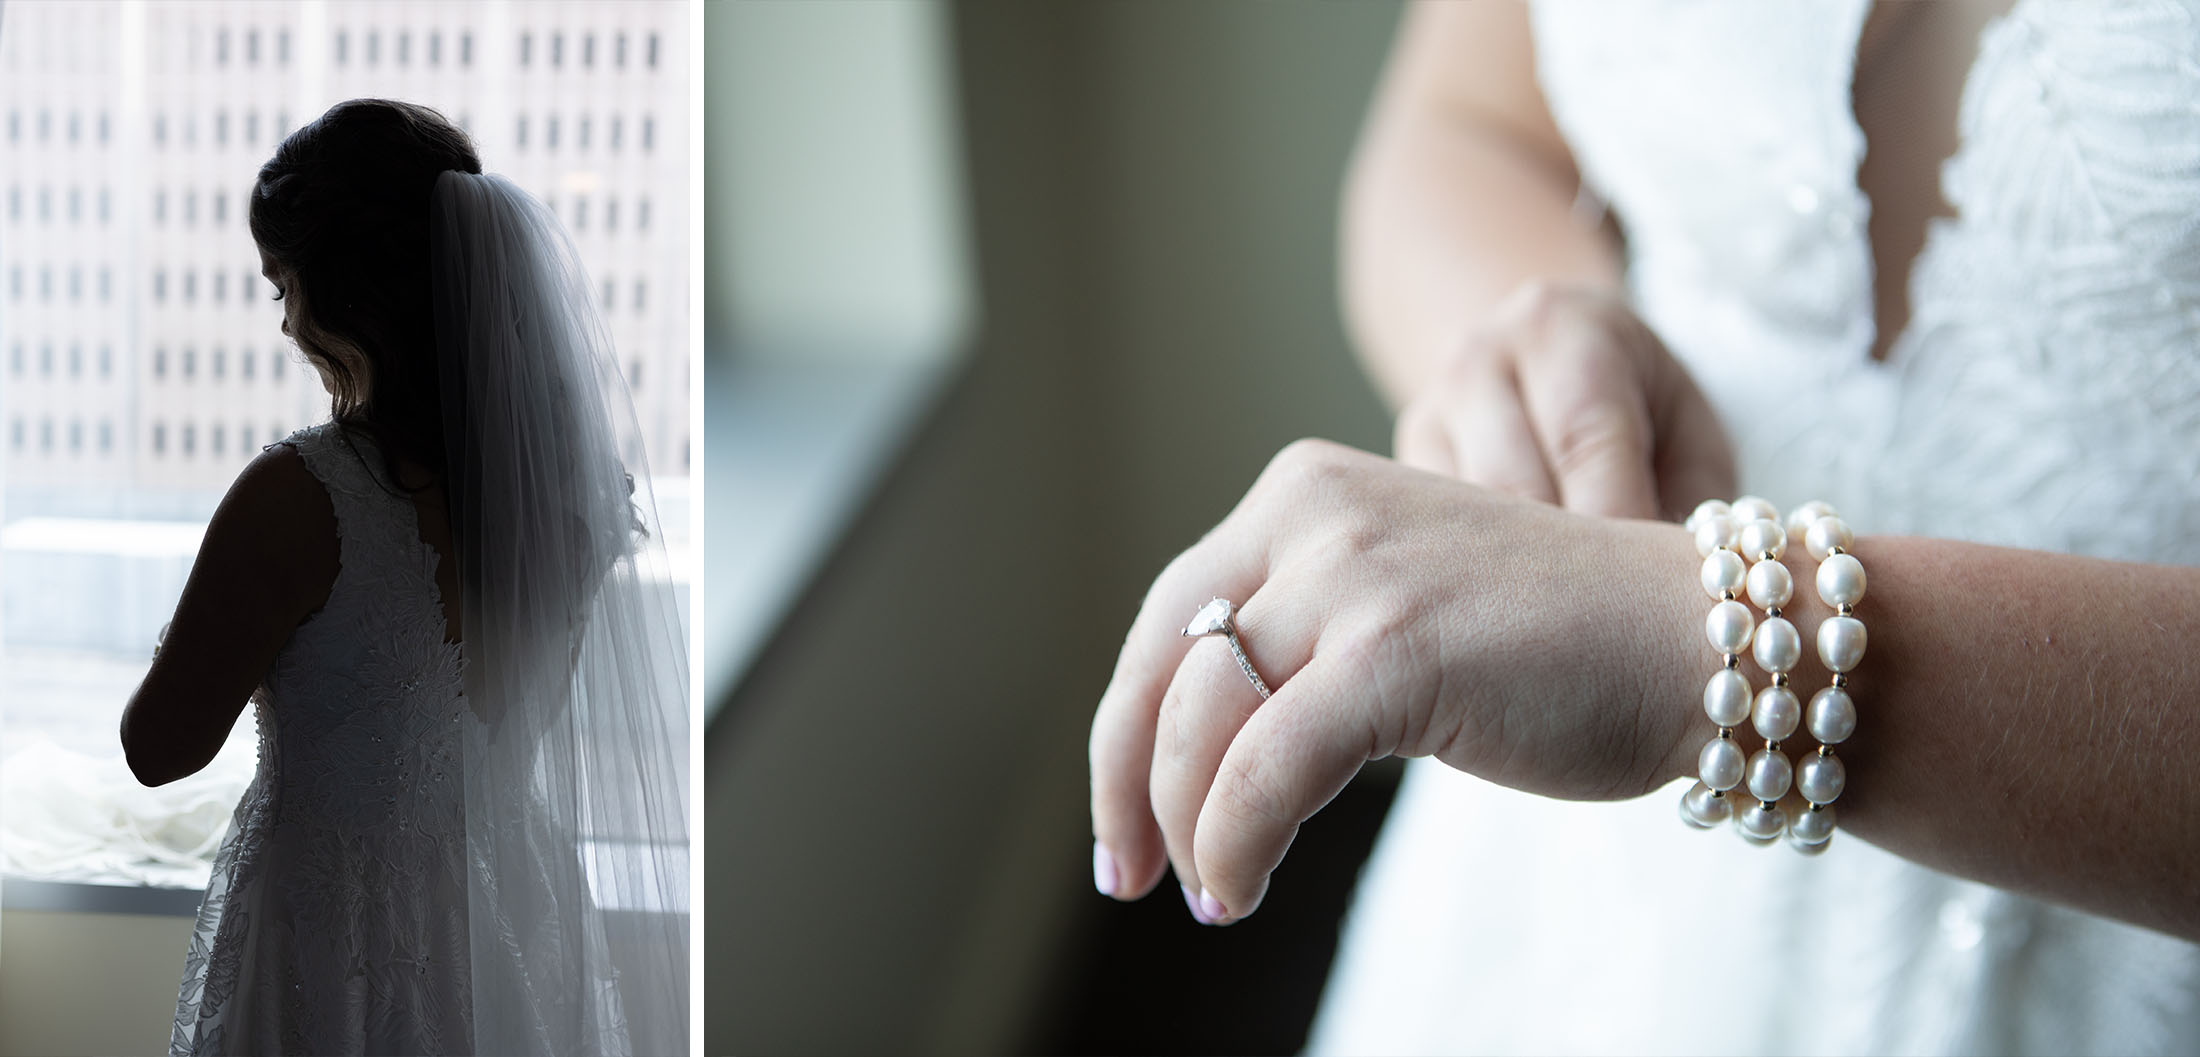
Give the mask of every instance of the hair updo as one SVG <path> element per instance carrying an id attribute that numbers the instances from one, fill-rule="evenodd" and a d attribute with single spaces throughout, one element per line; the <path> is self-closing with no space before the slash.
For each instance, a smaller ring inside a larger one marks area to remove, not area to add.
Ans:
<path id="1" fill-rule="evenodd" d="M 357 99 L 338 104 L 288 137 L 258 173 L 250 198 L 249 229 L 295 303 L 289 329 L 300 351 L 331 378 L 335 420 L 368 431 L 390 459 L 405 457 L 443 473 L 442 416 L 431 290 L 430 201 L 439 174 L 452 169 L 478 175 L 482 165 L 467 135 L 429 107 L 385 99 Z"/>

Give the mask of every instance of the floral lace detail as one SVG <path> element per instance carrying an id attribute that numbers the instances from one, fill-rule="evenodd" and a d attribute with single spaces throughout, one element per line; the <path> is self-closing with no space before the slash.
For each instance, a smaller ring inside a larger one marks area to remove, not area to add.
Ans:
<path id="1" fill-rule="evenodd" d="M 324 608 L 301 625 L 278 654 L 256 699 L 259 771 L 237 808 L 192 935 L 171 1043 L 171 1053 L 277 1052 L 330 1054 L 471 1052 L 472 1044 L 461 742 L 470 723 L 464 704 L 461 648 L 446 641 L 435 550 L 420 540 L 412 499 L 384 485 L 381 456 L 368 439 L 326 423 L 286 438 L 329 494 L 339 531 L 341 567 Z"/>

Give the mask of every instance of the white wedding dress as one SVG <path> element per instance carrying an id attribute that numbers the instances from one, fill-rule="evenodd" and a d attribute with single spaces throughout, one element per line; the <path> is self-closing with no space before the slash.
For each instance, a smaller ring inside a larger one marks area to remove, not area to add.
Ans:
<path id="1" fill-rule="evenodd" d="M 1955 218 L 1934 221 L 1910 279 L 1912 319 L 1883 364 L 1873 360 L 1872 254 L 1855 174 L 1864 146 L 1850 103 L 1863 0 L 1823 4 L 1542 2 L 1532 17 L 1541 87 L 1589 182 L 1625 222 L 1634 302 L 1718 408 L 1740 459 L 1741 487 L 1787 506 L 1815 496 L 1833 502 L 1861 533 L 1924 534 L 2138 561 L 2200 565 L 2200 10 L 2192 3 L 2046 3 L 2024 0 L 1986 28 L 1960 104 L 1961 146 L 1941 172 Z M 1413 762 L 1357 896 L 1309 1048 L 1320 1053 L 2163 1053 L 2200 1051 L 2200 947 L 1940 874 L 1843 835 L 1814 860 L 1683 827 L 1674 808 L 1683 783 L 1627 804 L 1567 804 L 1510 792 L 1425 760 Z M 1777 419 L 1745 412 L 1766 392 L 1791 394 Z M 2098 796 L 2135 796 L 2106 771 Z M 1977 633 L 1992 635 L 1995 613 L 1980 611 Z"/>
<path id="2" fill-rule="evenodd" d="M 171 1047 L 173 1054 L 260 1053 L 322 1054 L 470 1052 L 473 1045 L 461 729 L 467 716 L 460 645 L 447 642 L 435 550 L 420 538 L 413 499 L 388 484 L 381 454 L 363 434 L 323 423 L 285 439 L 328 493 L 339 531 L 341 568 L 323 608 L 301 625 L 276 657 L 254 704 L 260 744 L 258 773 L 236 808 L 233 826 L 219 853 L 191 942 Z"/>

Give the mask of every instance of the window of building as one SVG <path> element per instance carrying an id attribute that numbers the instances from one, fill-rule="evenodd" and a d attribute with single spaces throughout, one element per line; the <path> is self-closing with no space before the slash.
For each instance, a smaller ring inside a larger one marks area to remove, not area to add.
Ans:
<path id="1" fill-rule="evenodd" d="M 621 146 L 623 127 L 622 118 L 618 115 L 613 115 L 609 121 L 607 147 L 615 153 Z"/>
<path id="2" fill-rule="evenodd" d="M 83 432 L 81 420 L 72 418 L 69 423 L 67 432 L 69 452 L 73 455 L 80 454 L 83 446 L 82 442 Z"/>
<path id="3" fill-rule="evenodd" d="M 11 422 L 11 446 L 15 451 L 20 452 L 24 449 L 25 445 L 26 432 L 24 420 L 20 417 L 16 417 Z"/>
<path id="4" fill-rule="evenodd" d="M 550 37 L 549 65 L 554 69 L 562 67 L 563 47 L 564 38 L 562 33 L 553 33 Z"/>
<path id="5" fill-rule="evenodd" d="M 348 57 L 348 35 L 344 30 L 338 29 L 333 35 L 331 52 L 334 64 L 338 66 L 344 66 Z"/>
<path id="6" fill-rule="evenodd" d="M 529 65 L 531 58 L 532 35 L 528 33 L 521 33 L 518 38 L 517 53 L 518 64 L 522 69 Z"/>
<path id="7" fill-rule="evenodd" d="M 248 65 L 257 65 L 260 57 L 260 43 L 261 39 L 259 30 L 255 28 L 246 30 L 245 41 L 245 49 L 246 61 Z"/>
<path id="8" fill-rule="evenodd" d="M 183 300 L 187 303 L 195 302 L 197 290 L 197 272 L 192 269 L 186 269 L 182 275 L 182 290 Z"/>
<path id="9" fill-rule="evenodd" d="M 639 389 L 642 381 L 643 361 L 637 357 L 629 361 L 628 370 L 628 384 L 631 389 Z"/>
<path id="10" fill-rule="evenodd" d="M 395 64 L 401 67 L 408 66 L 410 59 L 410 43 L 411 37 L 409 32 L 399 31 L 395 38 Z"/>
<path id="11" fill-rule="evenodd" d="M 191 381 L 195 379 L 196 367 L 196 353 L 194 348 L 187 346 L 182 349 L 180 356 L 181 376 L 186 381 Z"/>
<path id="12" fill-rule="evenodd" d="M 218 67 L 227 65 L 230 55 L 230 31 L 225 27 L 217 31 L 215 39 L 215 62 Z"/>
<path id="13" fill-rule="evenodd" d="M 12 375 L 19 378 L 23 376 L 26 362 L 25 347 L 21 340 L 12 344 L 10 354 L 10 370 Z"/>
<path id="14" fill-rule="evenodd" d="M 576 232 L 585 231 L 588 212 L 587 208 L 588 202 L 586 195 L 576 196 L 573 227 Z"/>
<path id="15" fill-rule="evenodd" d="M 593 68 L 595 52 L 595 34 L 585 34 L 582 41 L 581 64 L 583 68 Z"/>
<path id="16" fill-rule="evenodd" d="M 111 122 L 109 113 L 102 109 L 97 116 L 96 125 L 98 142 L 104 145 L 109 143 L 111 138 Z"/>
<path id="17" fill-rule="evenodd" d="M 196 223 L 198 198 L 197 191 L 185 191 L 182 197 L 182 222 L 188 226 Z"/>
<path id="18" fill-rule="evenodd" d="M 576 122 L 576 149 L 586 151 L 589 147 L 591 120 L 587 115 L 582 115 Z"/>
<path id="19" fill-rule="evenodd" d="M 166 424 L 156 421 L 152 426 L 150 432 L 150 444 L 152 452 L 157 456 L 165 454 L 166 448 Z"/>
<path id="20" fill-rule="evenodd" d="M 39 361 L 39 374 L 41 378 L 50 378 L 53 373 L 54 362 L 53 347 L 50 341 L 41 343 Z"/>
<path id="21" fill-rule="evenodd" d="M 82 301 L 82 271 L 80 267 L 72 265 L 68 273 L 68 297 L 71 302 Z"/>
<path id="22" fill-rule="evenodd" d="M 226 111 L 216 110 L 213 119 L 214 141 L 217 146 L 226 145 L 228 137 L 229 118 Z"/>
<path id="23" fill-rule="evenodd" d="M 97 368 L 98 376 L 103 380 L 112 377 L 112 346 L 107 344 L 103 344 L 99 347 L 97 359 Z"/>
<path id="24" fill-rule="evenodd" d="M 80 113 L 72 110 L 69 114 L 67 120 L 67 139 L 72 145 L 80 142 Z"/>
<path id="25" fill-rule="evenodd" d="M 615 35 L 613 52 L 614 56 L 613 64 L 617 68 L 621 69 L 625 68 L 627 51 L 627 33 L 621 32 Z"/>
<path id="26" fill-rule="evenodd" d="M 43 223 L 50 223 L 52 218 L 51 187 L 42 185 L 38 190 L 39 220 Z"/>
<path id="27" fill-rule="evenodd" d="M 379 60 L 379 35 L 377 31 L 370 30 L 365 33 L 364 44 L 364 64 L 371 67 L 377 64 Z"/>
<path id="28" fill-rule="evenodd" d="M 211 192 L 210 199 L 212 218 L 216 224 L 226 224 L 226 208 L 227 196 L 219 191 Z"/>
<path id="29" fill-rule="evenodd" d="M 459 37 L 458 51 L 460 67 L 471 67 L 473 55 L 473 40 L 471 32 L 462 32 Z"/>
<path id="30" fill-rule="evenodd" d="M 72 224 L 81 222 L 81 205 L 82 197 L 80 188 L 72 187 L 68 193 L 68 219 Z"/>
<path id="31" fill-rule="evenodd" d="M 659 44 L 659 34 L 653 32 L 648 35 L 646 53 L 646 65 L 653 70 L 658 66 Z"/>
<path id="32" fill-rule="evenodd" d="M 545 126 L 544 145 L 546 150 L 553 150 L 557 148 L 559 122 L 557 116 L 553 114 L 545 119 Z"/>
<path id="33" fill-rule="evenodd" d="M 429 66 L 434 67 L 440 65 L 442 40 L 440 32 L 431 32 L 427 38 L 426 59 Z"/>
<path id="34" fill-rule="evenodd" d="M 102 265 L 98 274 L 98 293 L 100 301 L 104 303 L 112 300 L 112 272 L 109 266 Z"/>
<path id="35" fill-rule="evenodd" d="M 254 379 L 256 358 L 249 348 L 239 349 L 238 363 L 240 379 L 244 381 L 250 381 Z"/>
<path id="36" fill-rule="evenodd" d="M 54 446 L 54 424 L 52 418 L 42 418 L 40 422 L 39 435 L 39 445 L 41 453 L 50 453 Z"/>
<path id="37" fill-rule="evenodd" d="M 111 223 L 111 189 L 104 185 L 99 189 L 97 210 L 99 223 L 104 226 Z"/>
<path id="38" fill-rule="evenodd" d="M 162 270 L 155 269 L 152 276 L 152 289 L 154 300 L 158 302 L 165 302 L 167 292 L 166 273 Z"/>
<path id="39" fill-rule="evenodd" d="M 611 312 L 614 307 L 615 296 L 613 280 L 605 278 L 602 283 L 600 302 L 601 309 L 607 314 Z"/>
<path id="40" fill-rule="evenodd" d="M 111 421 L 103 420 L 98 424 L 97 435 L 98 452 L 103 456 L 108 454 L 112 451 L 113 443 L 113 429 Z"/>
<path id="41" fill-rule="evenodd" d="M 527 133 L 527 120 L 525 114 L 515 116 L 514 149 L 524 149 L 526 145 Z"/>
<path id="42" fill-rule="evenodd" d="M 277 28 L 275 35 L 275 61 L 277 65 L 287 67 L 290 61 L 290 46 L 291 42 L 290 33 L 287 28 Z"/>
<path id="43" fill-rule="evenodd" d="M 278 349 L 271 354 L 269 376 L 271 382 L 279 384 L 284 380 L 284 364 L 286 358 L 282 350 Z"/>
<path id="44" fill-rule="evenodd" d="M 153 351 L 152 360 L 152 372 L 155 380 L 164 380 L 167 375 L 167 353 L 164 347 L 156 346 Z"/>
<path id="45" fill-rule="evenodd" d="M 187 422 L 179 428 L 179 450 L 181 455 L 186 458 L 193 456 L 196 450 L 196 431 L 195 424 Z"/>
<path id="46" fill-rule="evenodd" d="M 225 453 L 224 437 L 224 429 L 221 424 L 217 423 L 209 426 L 209 450 L 211 455 L 219 457 Z"/>
<path id="47" fill-rule="evenodd" d="M 637 279 L 634 284 L 632 306 L 632 310 L 638 314 L 644 310 L 646 298 L 646 279 Z"/>
<path id="48" fill-rule="evenodd" d="M 645 115 L 642 119 L 640 130 L 640 148 L 645 152 L 653 151 L 654 139 L 654 124 L 653 117 Z"/>
<path id="49" fill-rule="evenodd" d="M 167 120 L 165 114 L 156 114 L 153 119 L 153 142 L 158 146 L 165 146 L 167 139 Z"/>
<path id="50" fill-rule="evenodd" d="M 11 221 L 20 221 L 22 217 L 22 197 L 20 185 L 11 185 L 9 192 L 9 215 Z"/>
<path id="51" fill-rule="evenodd" d="M 245 115 L 243 125 L 243 141 L 247 146 L 256 145 L 259 141 L 259 116 L 257 112 L 248 110 Z"/>
<path id="52" fill-rule="evenodd" d="M 21 142 L 21 112 L 11 109 L 8 115 L 8 135 L 11 143 Z"/>
<path id="53" fill-rule="evenodd" d="M 604 204 L 604 228 L 607 233 L 616 231 L 618 212 L 616 199 L 607 197 Z"/>
<path id="54" fill-rule="evenodd" d="M 83 358 L 81 345 L 73 342 L 69 348 L 67 356 L 67 374 L 72 380 L 82 377 L 82 362 Z"/>
<path id="55" fill-rule="evenodd" d="M 226 352 L 221 346 L 215 346 L 210 352 L 210 372 L 212 380 L 219 382 L 224 379 L 226 371 Z"/>
<path id="56" fill-rule="evenodd" d="M 239 427 L 239 451 L 248 452 L 254 450 L 255 435 L 252 427 L 248 424 Z"/>
<path id="57" fill-rule="evenodd" d="M 155 190 L 152 199 L 151 219 L 157 224 L 166 222 L 166 190 Z"/>

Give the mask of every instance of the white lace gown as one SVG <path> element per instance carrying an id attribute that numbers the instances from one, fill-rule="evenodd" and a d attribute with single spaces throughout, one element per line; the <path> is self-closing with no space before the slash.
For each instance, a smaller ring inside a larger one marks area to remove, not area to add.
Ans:
<path id="1" fill-rule="evenodd" d="M 323 608 L 299 627 L 275 659 L 256 700 L 260 763 L 216 860 L 191 943 L 170 1050 L 174 1053 L 409 1054 L 472 1052 L 463 798 L 457 763 L 464 711 L 460 646 L 446 642 L 434 549 L 420 539 L 412 499 L 387 487 L 382 457 L 367 438 L 323 424 L 287 438 L 329 495 L 339 532 L 341 568 Z"/>
<path id="2" fill-rule="evenodd" d="M 1913 318 L 1884 363 L 1874 362 L 1868 204 L 1853 179 L 1865 142 L 1852 117 L 1850 88 L 1864 0 L 1771 5 L 1682 2 L 1538 4 L 1532 15 L 1541 85 L 1586 177 L 1626 223 L 1635 304 L 1704 387 L 1738 449 L 1742 488 L 1785 504 L 1825 497 L 1861 532 L 1924 534 L 2138 561 L 2200 565 L 2200 13 L 2192 3 L 2019 3 L 1985 30 L 1960 103 L 1961 146 L 1941 174 L 1955 217 L 1933 222 L 1909 284 Z M 1427 760 L 1414 762 L 1362 882 L 1309 1048 L 1318 1053 L 2167 1053 L 2200 1051 L 2200 947 L 1940 874 L 1841 835 L 1815 860 L 1681 826 L 1674 805 L 1683 784 L 1621 805 L 1557 803 L 1500 789 Z M 1743 412 L 1767 388 L 1793 395 L 1777 420 Z M 2129 796 L 2109 774 L 2099 795 Z"/>

